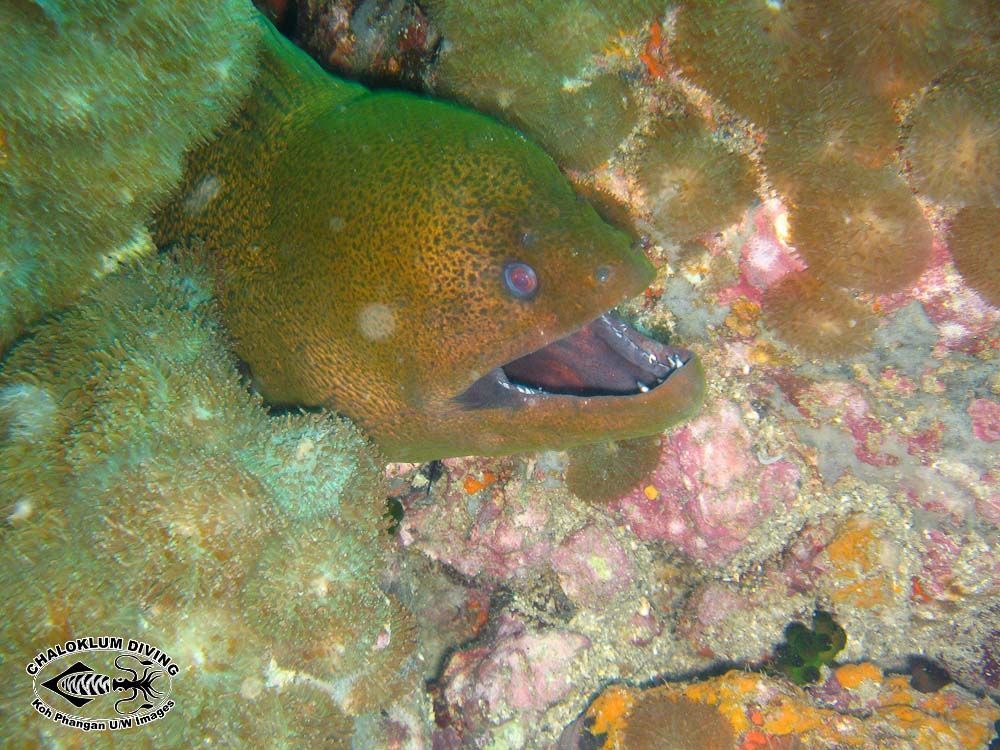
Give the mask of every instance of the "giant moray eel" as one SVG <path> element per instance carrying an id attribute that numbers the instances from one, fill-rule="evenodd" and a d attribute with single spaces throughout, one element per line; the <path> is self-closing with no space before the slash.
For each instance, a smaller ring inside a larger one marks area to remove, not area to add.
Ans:
<path id="1" fill-rule="evenodd" d="M 213 273 L 223 318 L 262 395 L 273 404 L 331 407 L 357 421 L 393 460 L 416 461 L 465 454 L 493 455 L 650 435 L 693 415 L 705 389 L 702 369 L 692 353 L 653 341 L 605 311 L 641 291 L 654 277 L 652 265 L 573 191 L 550 157 L 516 131 L 462 107 L 405 93 L 375 92 L 330 76 L 294 46 L 269 29 L 256 87 L 237 117 L 217 139 L 190 154 L 183 189 L 157 218 L 157 242 L 195 247 Z"/>

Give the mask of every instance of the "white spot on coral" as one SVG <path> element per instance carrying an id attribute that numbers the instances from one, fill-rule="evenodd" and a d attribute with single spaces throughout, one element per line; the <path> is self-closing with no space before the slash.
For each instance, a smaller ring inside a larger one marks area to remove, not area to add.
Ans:
<path id="1" fill-rule="evenodd" d="M 11 524 L 26 520 L 33 514 L 34 508 L 34 504 L 29 499 L 22 499 L 15 503 L 7 517 L 7 522 Z"/>
<path id="2" fill-rule="evenodd" d="M 233 61 L 229 58 L 225 58 L 212 65 L 216 73 L 216 77 L 221 81 L 229 81 L 232 75 Z"/>
<path id="3" fill-rule="evenodd" d="M 342 217 L 338 216 L 332 216 L 328 223 L 329 227 L 332 232 L 337 233 L 341 231 L 344 227 L 346 223 Z"/>
<path id="4" fill-rule="evenodd" d="M 309 582 L 309 587 L 317 597 L 324 598 L 329 594 L 330 582 L 326 576 L 321 575 Z"/>
<path id="5" fill-rule="evenodd" d="M 57 409 L 56 403 L 48 391 L 36 385 L 25 383 L 15 383 L 0 390 L 0 425 L 5 421 L 6 433 L 11 440 L 34 442 L 41 439 L 55 424 Z"/>
<path id="6" fill-rule="evenodd" d="M 302 438 L 296 447 L 295 455 L 296 461 L 301 461 L 311 454 L 315 448 L 315 444 L 310 438 Z"/>
<path id="7" fill-rule="evenodd" d="M 140 228 L 127 242 L 100 256 L 100 266 L 94 270 L 93 275 L 99 279 L 115 271 L 122 264 L 153 253 L 155 246 L 147 230 Z"/>
<path id="8" fill-rule="evenodd" d="M 208 205 L 220 193 L 222 182 L 216 175 L 209 174 L 202 177 L 184 199 L 183 203 L 183 207 L 186 213 L 190 214 L 197 214 L 203 211 Z"/>
<path id="9" fill-rule="evenodd" d="M 396 315 L 389 306 L 381 303 L 372 303 L 363 307 L 359 312 L 357 318 L 357 323 L 363 337 L 369 340 L 376 341 L 384 339 L 390 336 L 394 333 L 396 325 Z"/>
<path id="10" fill-rule="evenodd" d="M 248 700 L 253 700 L 259 697 L 262 693 L 264 689 L 264 685 L 263 680 L 256 676 L 247 677 L 241 684 L 240 691 L 241 697 Z"/>
<path id="11" fill-rule="evenodd" d="M 264 674 L 266 687 L 280 689 L 292 684 L 296 679 L 297 673 L 293 670 L 285 669 L 280 667 L 272 657 Z"/>

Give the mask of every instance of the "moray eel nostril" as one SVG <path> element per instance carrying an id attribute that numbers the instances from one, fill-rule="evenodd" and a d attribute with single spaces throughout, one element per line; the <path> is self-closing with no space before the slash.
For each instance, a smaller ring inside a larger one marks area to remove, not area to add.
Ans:
<path id="1" fill-rule="evenodd" d="M 464 108 L 410 94 L 372 91 L 330 76 L 272 30 L 262 51 L 262 72 L 242 110 L 225 131 L 189 156 L 184 187 L 156 218 L 157 240 L 192 246 L 212 272 L 223 317 L 264 398 L 276 405 L 328 406 L 356 420 L 392 459 L 416 461 L 468 454 L 495 455 L 653 434 L 692 415 L 700 404 L 705 382 L 696 356 L 650 340 L 606 312 L 653 281 L 653 267 L 626 234 L 605 223 L 573 190 L 549 156 L 514 130 Z"/>

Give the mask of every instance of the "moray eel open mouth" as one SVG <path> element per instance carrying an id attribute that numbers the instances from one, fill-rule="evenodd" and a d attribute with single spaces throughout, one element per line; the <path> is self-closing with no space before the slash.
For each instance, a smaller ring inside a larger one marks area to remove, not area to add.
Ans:
<path id="1" fill-rule="evenodd" d="M 563 396 L 583 398 L 632 396 L 649 393 L 662 385 L 694 357 L 690 351 L 665 345 L 644 335 L 609 311 L 571 334 L 556 340 L 535 351 L 492 370 L 456 398 L 456 402 L 469 409 L 517 406 L 529 400 L 554 396 Z"/>

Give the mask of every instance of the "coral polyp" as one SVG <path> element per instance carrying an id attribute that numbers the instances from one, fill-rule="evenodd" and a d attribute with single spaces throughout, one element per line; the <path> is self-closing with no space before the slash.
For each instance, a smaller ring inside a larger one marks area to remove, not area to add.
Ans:
<path id="1" fill-rule="evenodd" d="M 932 236 L 929 224 L 905 182 L 889 168 L 881 170 L 832 170 L 815 175 L 808 185 L 794 195 L 789 217 L 792 243 L 807 262 L 813 275 L 830 284 L 874 292 L 896 291 L 914 282 L 923 271 L 930 257 Z"/>
<path id="2" fill-rule="evenodd" d="M 807 272 L 789 274 L 766 293 L 763 304 L 764 319 L 768 326 L 777 332 L 782 340 L 813 356 L 833 356 L 854 353 L 864 350 L 870 344 L 875 322 L 874 316 L 868 308 L 843 290 L 823 283 Z"/>
<path id="3" fill-rule="evenodd" d="M 905 153 L 912 169 L 912 179 L 918 190 L 935 201 L 958 205 L 1000 205 L 1000 120 L 997 115 L 1000 104 L 1000 76 L 960 71 L 949 78 L 959 78 L 957 83 L 930 92 L 919 102 L 910 120 L 911 127 Z"/>
<path id="4" fill-rule="evenodd" d="M 844 2 L 828 2 L 824 0 L 807 0 L 803 13 L 822 37 L 834 68 L 840 77 L 862 81 L 872 92 L 888 100 L 905 97 L 926 83 L 948 64 L 956 47 L 967 37 L 973 27 L 971 9 L 972 4 L 949 0 L 848 0 Z"/>
<path id="5" fill-rule="evenodd" d="M 731 150 L 713 135 L 696 116 L 686 113 L 662 118 L 648 138 L 640 155 L 638 175 L 654 224 L 665 236 L 678 241 L 687 240 L 724 227 L 736 221 L 756 198 L 756 173 L 748 157 Z"/>
<path id="6" fill-rule="evenodd" d="M 957 268 L 967 283 L 984 297 L 992 306 L 1000 307 L 1000 208 L 992 206 L 977 206 L 961 209 L 952 222 L 949 234 L 949 247 Z"/>
<path id="7" fill-rule="evenodd" d="M 382 592 L 374 576 L 380 556 L 371 541 L 330 519 L 319 529 L 305 522 L 294 525 L 270 538 L 244 588 L 242 600 L 245 609 L 257 613 L 253 624 L 263 638 L 272 633 L 282 633 L 282 638 L 274 644 L 272 652 L 279 664 L 330 683 L 344 710 L 355 715 L 390 703 L 412 685 L 411 675 L 403 666 L 414 650 L 413 621 L 396 600 Z M 298 591 L 289 599 L 287 591 Z"/>
<path id="8" fill-rule="evenodd" d="M 648 0 L 601 3 L 591 0 L 569 4 L 556 0 L 540 0 L 530 3 L 510 3 L 499 0 L 471 3 L 448 0 L 433 0 L 427 4 L 428 13 L 445 37 L 433 76 L 436 89 L 447 96 L 465 102 L 518 126 L 552 153 L 562 165 L 577 169 L 591 169 L 604 162 L 638 120 L 638 108 L 627 79 L 629 71 L 613 67 L 596 70 L 592 59 L 614 43 L 622 30 L 633 30 L 663 11 L 662 4 Z"/>
<path id="9" fill-rule="evenodd" d="M 575 495 L 589 502 L 606 502 L 620 497 L 640 484 L 655 468 L 660 458 L 660 440 L 658 436 L 623 441 L 599 443 L 572 449 L 568 452 L 569 458 L 565 479 L 567 486 Z"/>
<path id="10" fill-rule="evenodd" d="M 858 90 L 857 85 L 833 80 L 818 91 L 805 91 L 802 99 L 783 113 L 768 131 L 765 149 L 765 163 L 770 181 L 784 193 L 793 193 L 815 177 L 839 168 L 881 168 L 892 158 L 898 138 L 898 128 L 892 108 L 884 102 Z"/>
<path id="11" fill-rule="evenodd" d="M 686 0 L 680 7 L 677 18 L 676 35 L 671 51 L 685 76 L 706 89 L 738 113 L 765 128 L 783 107 L 797 99 L 805 82 L 822 76 L 825 71 L 819 63 L 819 47 L 804 27 L 799 3 L 764 0 L 736 0 L 730 3 L 713 0 Z"/>
<path id="12" fill-rule="evenodd" d="M 381 589 L 377 573 L 385 567 L 384 487 L 376 453 L 348 422 L 321 414 L 270 417 L 244 387 L 225 346 L 203 278 L 190 266 L 162 259 L 109 277 L 73 308 L 49 320 L 10 352 L 0 373 L 0 465 L 3 512 L 10 521 L 0 531 L 0 592 L 9 612 L 0 625 L 2 702 L 7 702 L 8 669 L 20 668 L 42 644 L 105 628 L 146 638 L 185 661 L 188 719 L 226 694 L 232 716 L 218 719 L 232 736 L 256 737 L 272 714 L 255 715 L 254 706 L 295 707 L 300 686 L 289 686 L 277 696 L 263 688 L 268 665 L 319 687 L 307 701 L 318 728 L 325 713 L 333 726 L 350 726 L 343 714 L 369 711 L 404 693 L 412 684 L 413 619 L 400 602 Z M 170 746 L 202 745 L 218 722 L 181 721 Z M 41 725 L 5 726 L 4 739 L 36 737 Z M 287 719 L 289 737 L 299 724 Z"/>
<path id="13" fill-rule="evenodd" d="M 0 6 L 0 27 L 6 29 L 0 64 L 0 192 L 0 348 L 6 347 L 28 324 L 71 301 L 118 265 L 155 250 L 144 225 L 157 202 L 163 200 L 180 179 L 184 151 L 220 126 L 248 89 L 258 29 L 250 3 L 239 0 L 185 0 L 170 3 L 113 1 L 100 3 L 6 2 Z M 199 19 L 199 33 L 194 33 L 183 19 Z"/>
<path id="14" fill-rule="evenodd" d="M 668 689 L 658 689 L 654 688 L 641 693 L 627 714 L 621 746 L 623 750 L 657 750 L 664 747 L 664 741 L 669 739 L 669 746 L 675 750 L 727 750 L 735 745 L 735 735 L 731 725 L 715 706 L 695 701 L 681 695 L 671 694 Z"/>

